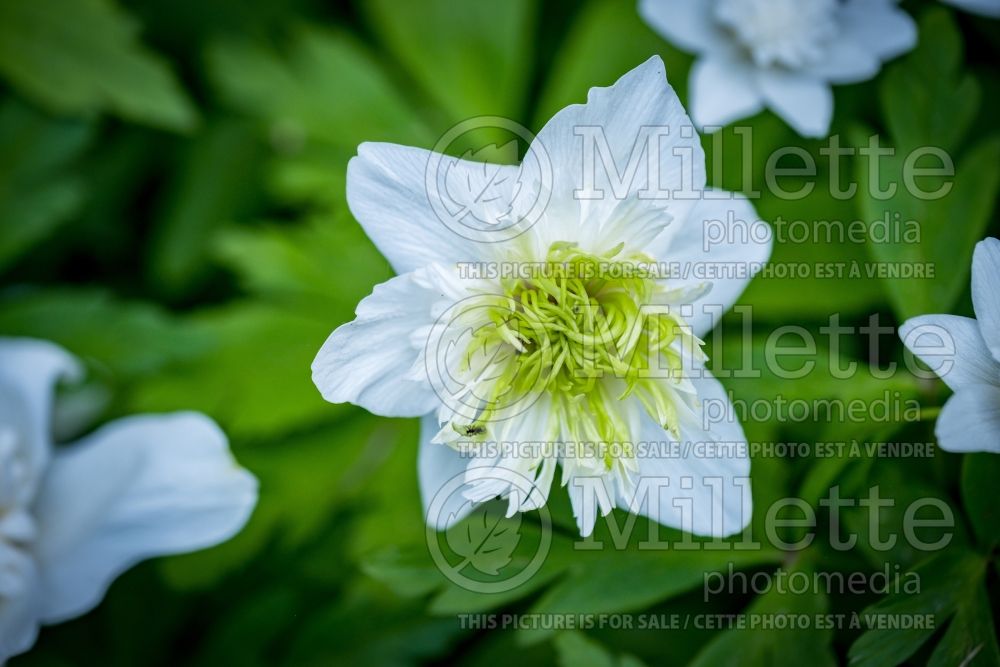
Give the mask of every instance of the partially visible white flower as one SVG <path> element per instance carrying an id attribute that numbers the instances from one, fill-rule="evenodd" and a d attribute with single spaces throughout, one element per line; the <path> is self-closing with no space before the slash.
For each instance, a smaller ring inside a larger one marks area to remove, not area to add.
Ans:
<path id="1" fill-rule="evenodd" d="M 723 386 L 702 367 L 701 340 L 771 254 L 771 236 L 747 238 L 748 227 L 768 229 L 745 198 L 706 189 L 705 159 L 699 138 L 666 77 L 662 61 L 656 56 L 620 78 L 612 87 L 591 89 L 585 104 L 574 104 L 558 112 L 534 138 L 521 165 L 492 169 L 490 198 L 472 197 L 460 207 L 463 221 L 509 219 L 527 223 L 517 236 L 500 229 L 477 236 L 458 234 L 441 214 L 449 187 L 428 187 L 427 174 L 439 171 L 463 191 L 482 192 L 483 166 L 415 148 L 375 143 L 363 143 L 347 168 L 347 198 L 353 214 L 400 275 L 379 286 L 357 306 L 356 319 L 333 332 L 313 362 L 313 379 L 327 401 L 355 403 L 378 415 L 423 417 L 418 466 L 426 519 L 442 529 L 465 517 L 475 503 L 507 498 L 509 515 L 545 505 L 559 466 L 582 536 L 590 535 L 598 515 L 623 506 L 667 525 L 704 535 L 729 535 L 744 529 L 751 515 L 747 442 Z M 552 269 L 552 273 L 461 275 L 462 265 Z M 434 503 L 455 479 L 465 485 L 441 507 Z M 676 267 L 677 275 L 642 273 L 643 266 Z M 711 404 L 725 417 L 711 421 L 704 406 Z M 705 229 L 714 225 L 722 232 L 712 244 Z M 602 442 L 612 446 L 603 452 L 587 447 Z"/>
<path id="2" fill-rule="evenodd" d="M 689 96 L 692 118 L 701 127 L 725 125 L 770 107 L 803 137 L 827 136 L 833 112 L 832 84 L 851 84 L 872 78 L 879 70 L 882 63 L 913 48 L 917 37 L 916 25 L 909 15 L 897 7 L 894 0 L 639 0 L 639 13 L 652 28 L 680 48 L 698 54 L 690 75 Z"/>
<path id="3" fill-rule="evenodd" d="M 944 2 L 968 12 L 973 13 L 992 18 L 1000 18 L 1000 0 L 941 0 Z"/>
<path id="4" fill-rule="evenodd" d="M 925 315 L 909 319 L 900 327 L 900 335 L 905 345 L 937 373 L 955 393 L 945 404 L 937 421 L 935 430 L 940 448 L 954 452 L 969 452 L 980 451 L 1000 453 L 1000 240 L 988 238 L 978 243 L 974 254 L 972 272 L 972 294 L 976 319 L 951 315 Z"/>
<path id="5" fill-rule="evenodd" d="M 112 422 L 75 444 L 54 449 L 51 436 L 53 393 L 59 379 L 79 377 L 81 370 L 76 360 L 62 349 L 45 341 L 0 338 L 0 662 L 33 646 L 40 625 L 60 622 L 81 615 L 98 604 L 115 578 L 136 563 L 150 557 L 188 552 L 214 545 L 232 537 L 245 525 L 257 500 L 257 481 L 233 461 L 225 435 L 211 419 L 196 413 L 136 416 Z"/>

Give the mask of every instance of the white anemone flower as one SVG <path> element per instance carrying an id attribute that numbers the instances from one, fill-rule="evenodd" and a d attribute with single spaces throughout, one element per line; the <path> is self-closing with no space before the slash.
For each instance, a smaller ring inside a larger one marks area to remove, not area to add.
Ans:
<path id="1" fill-rule="evenodd" d="M 705 188 L 705 162 L 699 138 L 665 75 L 662 61 L 655 56 L 606 88 L 591 89 L 586 103 L 563 108 L 533 139 L 520 166 L 484 165 L 420 149 L 382 143 L 363 143 L 348 166 L 347 197 L 351 211 L 399 275 L 379 286 L 357 306 L 356 319 L 334 330 L 313 362 L 313 380 L 327 401 L 353 403 L 384 417 L 422 417 L 418 470 L 427 524 L 443 530 L 465 516 L 475 504 L 499 497 L 508 499 L 508 515 L 544 506 L 558 466 L 582 535 L 590 535 L 597 516 L 620 506 L 693 534 L 721 536 L 741 531 L 751 516 L 746 439 L 722 385 L 703 368 L 700 339 L 735 301 L 771 252 L 771 233 L 747 235 L 748 229 L 769 230 L 744 197 Z M 713 405 L 724 418 L 708 419 L 705 405 Z M 441 498 L 457 479 L 461 492 Z"/>
<path id="2" fill-rule="evenodd" d="M 947 4 L 954 6 L 968 12 L 991 18 L 1000 19 L 1000 0 L 942 0 Z"/>
<path id="3" fill-rule="evenodd" d="M 54 448 L 51 435 L 55 384 L 61 379 L 78 378 L 82 370 L 74 358 L 54 344 L 37 340 L 0 338 L 0 662 L 33 646 L 40 624 L 58 623 L 83 614 L 98 605 L 114 579 L 135 563 L 154 556 L 182 553 L 211 546 L 230 538 L 244 526 L 257 500 L 256 478 L 237 466 L 229 452 L 227 439 L 213 421 L 197 413 L 134 416 L 110 423 L 74 444 Z"/>
<path id="4" fill-rule="evenodd" d="M 929 366 L 955 392 L 945 404 L 936 423 L 935 432 L 940 448 L 953 452 L 985 452 L 1000 453 L 1000 240 L 988 238 L 977 244 L 974 254 L 972 270 L 972 295 L 976 319 L 952 315 L 925 315 L 909 319 L 899 328 L 903 344 Z"/>
<path id="5" fill-rule="evenodd" d="M 828 133 L 834 106 L 830 84 L 856 83 L 872 78 L 885 62 L 913 48 L 918 34 L 913 19 L 889 0 L 639 0 L 639 12 L 650 27 L 677 46 L 698 56 L 690 73 L 689 98 L 693 120 L 701 127 L 722 126 L 770 108 L 803 137 L 825 137 Z"/>

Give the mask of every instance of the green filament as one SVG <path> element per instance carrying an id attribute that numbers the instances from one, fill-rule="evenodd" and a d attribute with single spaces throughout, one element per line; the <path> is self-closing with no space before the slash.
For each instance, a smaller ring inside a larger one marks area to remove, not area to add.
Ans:
<path id="1" fill-rule="evenodd" d="M 667 430 L 677 433 L 674 381 L 683 362 L 677 343 L 700 345 L 678 314 L 655 300 L 665 291 L 659 282 L 639 269 L 651 261 L 641 254 L 620 257 L 621 246 L 603 255 L 589 254 L 568 243 L 557 243 L 550 247 L 545 261 L 528 278 L 504 279 L 502 295 L 485 294 L 475 308 L 481 318 L 485 308 L 487 324 L 476 328 L 465 359 L 467 369 L 474 354 L 508 345 L 516 352 L 503 357 L 476 421 L 454 427 L 462 435 L 487 436 L 490 424 L 514 401 L 545 392 L 552 398 L 552 416 L 560 423 L 563 437 L 579 442 L 627 443 L 623 451 L 629 451 L 631 436 L 623 401 L 633 394 L 649 413 Z M 606 455 L 605 465 L 610 469 L 614 462 Z"/>

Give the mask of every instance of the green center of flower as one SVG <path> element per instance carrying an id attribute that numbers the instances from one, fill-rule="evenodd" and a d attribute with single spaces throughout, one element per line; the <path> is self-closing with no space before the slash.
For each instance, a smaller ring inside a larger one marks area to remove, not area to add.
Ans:
<path id="1" fill-rule="evenodd" d="M 480 325 L 475 328 L 463 362 L 468 372 L 484 354 L 490 359 L 490 383 L 484 383 L 481 411 L 473 422 L 454 426 L 460 436 L 489 438 L 492 423 L 510 417 L 519 402 L 534 401 L 546 393 L 551 400 L 552 422 L 560 426 L 558 438 L 581 442 L 619 443 L 627 453 L 632 436 L 624 400 L 633 395 L 663 427 L 677 434 L 676 387 L 685 342 L 697 350 L 700 343 L 665 298 L 666 290 L 651 271 L 652 259 L 640 254 L 622 256 L 622 246 L 602 255 L 589 254 L 568 243 L 557 243 L 550 247 L 544 262 L 527 267 L 526 274 L 502 280 L 503 293 L 486 295 L 474 306 Z M 613 461 L 604 461 L 609 470 Z"/>

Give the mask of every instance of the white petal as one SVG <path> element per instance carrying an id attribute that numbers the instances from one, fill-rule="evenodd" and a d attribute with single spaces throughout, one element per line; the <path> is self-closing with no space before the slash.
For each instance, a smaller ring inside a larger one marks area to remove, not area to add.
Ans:
<path id="1" fill-rule="evenodd" d="M 312 379 L 325 399 L 333 403 L 350 402 L 378 415 L 396 417 L 412 417 L 424 415 L 434 409 L 439 402 L 424 374 L 416 375 L 413 371 L 423 349 L 411 341 L 414 332 L 434 325 L 433 304 L 443 296 L 440 285 L 443 274 L 435 269 L 428 268 L 395 277 L 375 287 L 372 293 L 358 304 L 356 319 L 336 329 L 328 338 L 318 353 L 312 365 Z"/>
<path id="2" fill-rule="evenodd" d="M 663 524 L 700 535 L 726 536 L 741 532 L 750 521 L 752 512 L 752 498 L 750 492 L 750 463 L 746 438 L 728 396 L 720 382 L 706 373 L 705 377 L 692 379 L 704 410 L 711 406 L 711 413 L 701 415 L 694 421 L 681 424 L 680 456 L 676 458 L 648 456 L 639 459 L 640 480 L 646 479 L 648 494 L 632 509 Z M 643 414 L 640 440 L 650 443 L 667 443 L 674 439 L 647 414 Z"/>
<path id="3" fill-rule="evenodd" d="M 705 184 L 704 154 L 699 137 L 673 89 L 667 82 L 662 60 L 656 55 L 621 77 L 612 87 L 590 89 L 586 105 L 570 105 L 556 114 L 535 137 L 524 160 L 522 181 L 552 182 L 552 194 L 545 217 L 531 229 L 543 249 L 555 241 L 580 240 L 580 224 L 614 222 L 608 217 L 621 202 L 641 192 L 643 197 L 663 204 L 664 212 L 675 219 L 684 216 Z M 532 174 L 530 170 L 543 168 L 550 164 L 551 173 Z M 654 160 L 649 160 L 649 150 L 654 151 Z"/>
<path id="4" fill-rule="evenodd" d="M 560 425 L 554 422 L 551 398 L 546 392 L 540 395 L 530 394 L 525 398 L 531 405 L 515 416 L 488 424 L 488 445 L 470 460 L 464 480 L 472 485 L 467 496 L 476 499 L 488 500 L 499 496 L 508 499 L 509 512 L 535 510 L 546 504 L 555 471 L 557 454 L 554 448 L 540 445 L 557 441 Z"/>
<path id="5" fill-rule="evenodd" d="M 639 0 L 639 14 L 652 29 L 669 41 L 685 50 L 699 53 L 709 51 L 726 42 L 726 34 L 719 28 L 712 15 L 712 3 L 704 0 Z"/>
<path id="6" fill-rule="evenodd" d="M 444 530 L 458 522 L 472 511 L 474 504 L 463 496 L 464 478 L 470 459 L 463 457 L 458 451 L 446 444 L 435 443 L 431 441 L 440 429 L 437 419 L 434 415 L 426 415 L 421 421 L 420 446 L 418 456 L 418 474 L 425 521 L 428 525 L 440 530 Z"/>
<path id="7" fill-rule="evenodd" d="M 29 507 L 34 498 L 37 486 L 50 455 L 50 442 L 28 436 L 32 432 L 29 406 L 25 397 L 14 388 L 0 382 L 0 549 L 3 545 L 3 513 L 6 508 L 22 508 Z"/>
<path id="8" fill-rule="evenodd" d="M 985 452 L 1000 453 L 1000 387 L 984 385 L 964 387 L 948 400 L 944 406 L 936 424 L 935 433 L 942 449 L 953 452 Z"/>
<path id="9" fill-rule="evenodd" d="M 805 137 L 824 137 L 828 133 L 833 111 L 833 99 L 832 92 L 828 84 L 820 80 L 804 74 L 769 69 L 758 71 L 758 79 L 762 94 L 769 108 L 786 121 L 796 132 Z"/>
<path id="10" fill-rule="evenodd" d="M 605 476 L 574 476 L 566 485 L 573 514 L 582 538 L 587 538 L 592 534 L 598 515 L 605 516 L 615 507 L 615 493 L 612 481 Z M 621 506 L 626 506 L 624 500 Z"/>
<path id="11" fill-rule="evenodd" d="M 969 12 L 992 18 L 1000 18 L 1000 0 L 942 0 L 945 2 Z"/>
<path id="12" fill-rule="evenodd" d="M 78 378 L 83 374 L 77 361 L 63 349 L 46 341 L 15 338 L 0 338 L 0 390 L 4 399 L 0 406 L 0 423 L 16 428 L 19 447 L 24 447 L 17 453 L 27 466 L 28 478 L 20 496 L 32 496 L 50 455 L 52 424 L 52 405 L 58 380 Z"/>
<path id="13" fill-rule="evenodd" d="M 212 546 L 232 537 L 245 525 L 257 500 L 257 480 L 236 464 L 228 449 L 226 437 L 210 419 L 197 413 L 179 413 L 171 415 L 130 417 L 112 423 L 55 456 L 39 494 L 36 510 L 39 534 L 35 549 L 41 574 L 42 622 L 53 623 L 80 615 L 97 605 L 114 579 L 135 564 L 150 557 L 183 553 Z"/>
<path id="14" fill-rule="evenodd" d="M 981 333 L 994 358 L 1000 362 L 1000 239 L 988 238 L 977 244 L 974 253 L 972 271 L 972 294 L 975 310 Z"/>
<path id="15" fill-rule="evenodd" d="M 764 108 L 761 94 L 757 88 L 752 66 L 747 62 L 735 59 L 722 59 L 708 55 L 694 62 L 690 77 L 690 101 L 692 118 L 701 129 L 707 126 L 724 126 L 734 121 L 754 115 Z"/>
<path id="16" fill-rule="evenodd" d="M 494 217 L 490 202 L 483 199 L 484 188 L 494 184 L 501 192 L 501 199 L 509 198 L 519 173 L 517 167 L 490 165 L 443 156 L 421 149 L 385 143 L 364 143 L 359 146 L 358 155 L 349 161 L 347 176 L 347 198 L 350 209 L 375 244 L 397 272 L 402 274 L 432 263 L 450 264 L 459 261 L 472 261 L 486 257 L 492 249 L 489 243 L 477 243 L 455 231 L 458 221 L 474 223 L 476 215 Z"/>
<path id="17" fill-rule="evenodd" d="M 685 220 L 673 222 L 651 245 L 649 251 L 658 261 L 679 264 L 687 270 L 688 278 L 667 281 L 670 288 L 692 287 L 707 282 L 711 284 L 711 289 L 694 303 L 693 314 L 685 317 L 697 336 L 704 337 L 718 322 L 718 318 L 734 305 L 753 277 L 770 257 L 772 246 L 772 234 L 769 226 L 759 219 L 751 203 L 743 195 L 711 189 L 700 200 Z"/>
<path id="18" fill-rule="evenodd" d="M 38 633 L 40 610 L 37 573 L 34 563 L 30 558 L 19 559 L 17 563 L 4 562 L 2 550 L 4 546 L 0 543 L 0 565 L 7 567 L 17 566 L 17 572 L 9 573 L 19 578 L 19 585 L 23 586 L 23 593 L 15 597 L 0 597 L 0 665 L 4 664 L 5 660 L 28 650 L 34 645 Z"/>
<path id="19" fill-rule="evenodd" d="M 898 7 L 894 0 L 846 0 L 841 11 L 841 22 L 844 34 L 849 40 L 861 46 L 884 62 L 911 50 L 917 44 L 917 25 L 909 14 Z"/>
<path id="20" fill-rule="evenodd" d="M 971 385 L 1000 383 L 1000 364 L 992 357 L 981 334 L 980 323 L 971 318 L 949 315 L 926 315 L 908 319 L 900 328 L 899 334 L 904 344 L 950 387 L 955 390 Z"/>
<path id="21" fill-rule="evenodd" d="M 821 61 L 802 69 L 803 73 L 828 82 L 838 84 L 849 84 L 868 80 L 877 74 L 881 66 L 881 62 L 876 52 L 878 48 L 846 35 L 838 39 L 830 45 Z"/>

